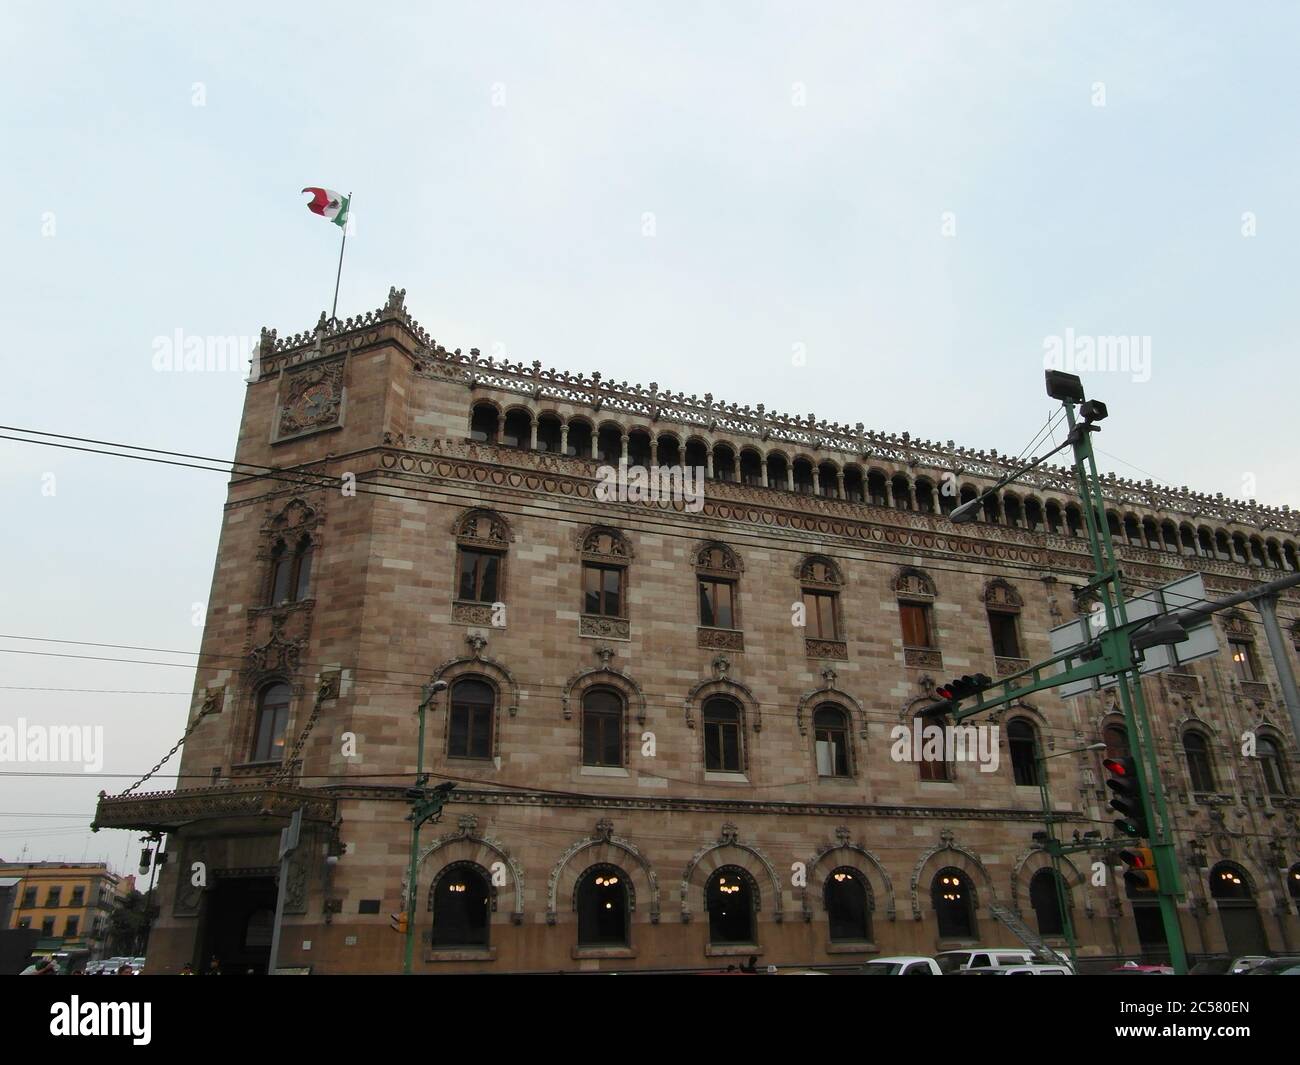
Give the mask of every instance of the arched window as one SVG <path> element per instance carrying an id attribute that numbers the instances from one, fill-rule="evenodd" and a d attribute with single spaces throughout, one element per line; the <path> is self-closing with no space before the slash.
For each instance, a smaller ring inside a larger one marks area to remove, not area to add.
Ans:
<path id="1" fill-rule="evenodd" d="M 740 628 L 738 612 L 738 583 L 743 567 L 737 555 L 726 545 L 716 541 L 705 542 L 694 554 L 694 563 L 696 574 L 700 627 L 735 630 Z"/>
<path id="2" fill-rule="evenodd" d="M 299 538 L 292 550 L 283 539 L 277 540 L 272 552 L 272 562 L 269 586 L 269 605 L 275 606 L 306 599 L 308 595 L 313 553 L 313 546 L 309 536 L 305 535 Z"/>
<path id="3" fill-rule="evenodd" d="M 872 505 L 881 506 L 887 506 L 887 492 L 886 488 L 887 480 L 882 472 L 875 470 L 870 470 L 867 477 L 867 492 L 868 500 Z"/>
<path id="4" fill-rule="evenodd" d="M 621 767 L 624 763 L 624 703 L 622 697 L 610 689 L 596 688 L 587 691 L 583 697 L 583 765 L 605 767 Z"/>
<path id="5" fill-rule="evenodd" d="M 987 608 L 988 623 L 995 657 L 1001 659 L 1020 660 L 1022 656 L 1019 634 L 1018 619 L 1023 603 L 1021 596 L 1009 583 L 1001 579 L 994 579 L 986 585 L 983 598 Z"/>
<path id="6" fill-rule="evenodd" d="M 454 534 L 457 547 L 455 602 L 491 605 L 502 600 L 504 593 L 504 565 L 511 534 L 504 520 L 494 511 L 475 509 L 467 512 L 458 519 L 454 527 Z"/>
<path id="7" fill-rule="evenodd" d="M 627 873 L 612 864 L 599 864 L 586 869 L 575 888 L 575 900 L 578 917 L 578 942 L 580 946 L 627 946 L 629 942 L 629 902 Z"/>
<path id="8" fill-rule="evenodd" d="M 1060 534 L 1062 530 L 1062 514 L 1060 504 L 1053 500 L 1049 500 L 1046 505 L 1045 509 L 1047 529 L 1051 534 Z"/>
<path id="9" fill-rule="evenodd" d="M 767 484 L 768 488 L 784 490 L 790 487 L 789 467 L 786 458 L 777 452 L 767 456 Z"/>
<path id="10" fill-rule="evenodd" d="M 914 484 L 918 511 L 928 514 L 934 513 L 935 507 L 933 486 L 929 480 L 919 477 Z"/>
<path id="11" fill-rule="evenodd" d="M 472 410 L 470 432 L 471 440 L 482 443 L 493 444 L 497 443 L 498 423 L 498 411 L 491 403 L 477 403 Z"/>
<path id="12" fill-rule="evenodd" d="M 1102 731 L 1102 739 L 1106 746 L 1105 757 L 1111 759 L 1117 759 L 1130 756 L 1130 747 L 1126 728 L 1122 724 L 1112 723 L 1106 725 Z"/>
<path id="13" fill-rule="evenodd" d="M 651 455 L 651 441 L 649 433 L 643 429 L 633 429 L 627 433 L 627 460 L 629 468 L 649 468 Z"/>
<path id="14" fill-rule="evenodd" d="M 758 452 L 751 449 L 746 449 L 741 452 L 740 459 L 740 470 L 741 480 L 745 485 L 760 486 L 764 485 L 764 465 L 762 457 Z"/>
<path id="15" fill-rule="evenodd" d="M 681 447 L 676 437 L 668 434 L 663 434 L 658 437 L 656 453 L 656 464 L 661 467 L 677 467 L 681 465 Z"/>
<path id="16" fill-rule="evenodd" d="M 936 597 L 936 586 L 928 575 L 919 570 L 909 568 L 901 571 L 895 581 L 895 591 L 897 595 L 905 660 L 913 658 L 906 651 L 929 650 L 938 648 L 933 621 L 933 603 Z M 931 664 L 921 660 L 914 660 L 908 664 L 921 665 Z"/>
<path id="17" fill-rule="evenodd" d="M 813 494 L 813 466 L 807 459 L 797 458 L 793 464 L 793 475 L 794 491 L 803 494 Z"/>
<path id="18" fill-rule="evenodd" d="M 1289 782 L 1283 757 L 1277 745 L 1271 738 L 1261 737 L 1257 740 L 1256 751 L 1262 770 L 1266 789 L 1269 795 L 1276 797 L 1285 797 L 1289 795 Z"/>
<path id="19" fill-rule="evenodd" d="M 931 888 L 931 898 L 938 922 L 939 938 L 944 939 L 975 939 L 975 924 L 973 898 L 973 887 L 965 873 L 949 866 L 941 870 L 934 877 Z"/>
<path id="20" fill-rule="evenodd" d="M 1014 782 L 1018 786 L 1038 786 L 1039 780 L 1037 757 L 1036 731 L 1031 722 L 1019 716 L 1008 723 L 1007 730 L 1008 743 L 1012 762 Z"/>
<path id="21" fill-rule="evenodd" d="M 805 641 L 838 641 L 842 639 L 841 633 L 839 607 L 839 589 L 843 584 L 843 579 L 838 567 L 834 562 L 823 556 L 808 556 L 801 562 L 799 571 L 805 628 Z M 815 650 L 822 652 L 827 649 L 820 646 Z M 809 647 L 809 654 L 814 653 L 814 648 Z"/>
<path id="22" fill-rule="evenodd" d="M 505 415 L 502 444 L 507 447 L 526 449 L 531 447 L 532 421 L 529 412 L 522 409 L 512 409 Z"/>
<path id="23" fill-rule="evenodd" d="M 817 772 L 822 777 L 847 777 L 851 775 L 849 756 L 849 728 L 847 714 L 841 707 L 828 703 L 818 707 L 814 714 L 814 726 Z"/>
<path id="24" fill-rule="evenodd" d="M 823 462 L 818 467 L 818 484 L 819 492 L 823 497 L 839 498 L 839 484 L 840 476 L 839 471 L 833 463 Z"/>
<path id="25" fill-rule="evenodd" d="M 451 690 L 448 736 L 448 756 L 453 757 L 487 759 L 492 757 L 496 694 L 493 686 L 480 679 L 469 678 L 455 681 Z"/>
<path id="26" fill-rule="evenodd" d="M 891 485 L 894 507 L 901 510 L 912 510 L 911 487 L 909 480 L 905 475 L 897 474 L 891 480 Z"/>
<path id="27" fill-rule="evenodd" d="M 582 546 L 583 587 L 582 613 L 589 616 L 618 619 L 626 619 L 626 585 L 627 571 L 631 555 L 626 541 L 621 533 L 613 529 L 593 526 L 584 536 Z"/>
<path id="28" fill-rule="evenodd" d="M 709 449 L 705 442 L 696 438 L 687 441 L 684 454 L 684 466 L 689 469 L 699 471 L 698 475 L 701 479 L 707 475 Z M 717 472 L 715 467 L 714 475 L 716 478 Z M 735 480 L 734 475 L 728 479 Z"/>
<path id="29" fill-rule="evenodd" d="M 742 715 L 740 706 L 731 699 L 716 695 L 705 702 L 702 711 L 705 748 L 705 767 L 707 771 L 724 772 L 743 772 L 744 761 Z"/>
<path id="30" fill-rule="evenodd" d="M 844 470 L 844 476 L 845 498 L 850 501 L 861 503 L 865 501 L 865 486 L 861 469 L 856 466 L 847 466 Z"/>
<path id="31" fill-rule="evenodd" d="M 709 915 L 710 942 L 714 944 L 756 944 L 755 910 L 756 906 L 756 890 L 748 873 L 738 866 L 728 865 L 720 868 L 711 875 L 706 886 L 706 905 Z"/>
<path id="32" fill-rule="evenodd" d="M 732 483 L 738 479 L 735 450 L 728 445 L 719 444 L 714 447 L 713 454 L 713 470 L 715 479 Z M 750 480 L 745 483 L 755 483 Z"/>
<path id="33" fill-rule="evenodd" d="M 841 867 L 832 871 L 826 880 L 823 892 L 823 900 L 828 919 L 830 940 L 834 942 L 864 942 L 872 939 L 870 893 L 869 886 L 861 872 L 849 867 Z"/>
<path id="34" fill-rule="evenodd" d="M 623 435 L 621 428 L 614 425 L 602 425 L 597 432 L 596 451 L 595 458 L 602 463 L 617 464 L 622 457 Z"/>
<path id="35" fill-rule="evenodd" d="M 1084 522 L 1081 510 L 1076 506 L 1072 504 L 1066 506 L 1065 512 L 1067 531 L 1070 536 L 1080 536 L 1084 527 Z"/>
<path id="36" fill-rule="evenodd" d="M 1183 743 L 1185 755 L 1193 791 L 1198 792 L 1215 792 L 1215 780 L 1209 747 L 1205 736 L 1199 732 L 1190 730 L 1184 734 Z"/>
<path id="37" fill-rule="evenodd" d="M 560 418 L 555 414 L 547 413 L 539 416 L 537 424 L 537 443 L 539 451 L 550 454 L 560 454 L 563 432 L 563 424 Z"/>
<path id="38" fill-rule="evenodd" d="M 565 454 L 570 457 L 592 458 L 593 439 L 592 426 L 585 421 L 577 419 L 569 420 L 566 441 Z"/>
<path id="39" fill-rule="evenodd" d="M 432 947 L 437 948 L 487 948 L 489 941 L 491 893 L 485 872 L 475 864 L 467 861 L 453 863 L 445 868 L 429 889 L 429 907 L 432 912 Z"/>
<path id="40" fill-rule="evenodd" d="M 286 683 L 274 683 L 262 689 L 257 699 L 257 719 L 252 758 L 253 762 L 269 762 L 283 759 L 285 738 L 292 689 Z"/>
<path id="41" fill-rule="evenodd" d="M 1043 936 L 1059 936 L 1064 934 L 1064 922 L 1060 903 L 1059 878 L 1052 869 L 1042 868 L 1034 874 L 1030 882 L 1030 902 L 1036 916 L 1039 934 Z"/>

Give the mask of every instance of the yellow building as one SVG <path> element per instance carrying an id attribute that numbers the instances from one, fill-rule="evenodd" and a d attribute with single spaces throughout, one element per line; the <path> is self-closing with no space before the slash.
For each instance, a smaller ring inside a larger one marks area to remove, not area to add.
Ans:
<path id="1" fill-rule="evenodd" d="M 104 863 L 35 862 L 31 863 L 0 863 L 0 877 L 19 878 L 10 925 L 14 928 L 36 928 L 42 932 L 36 950 L 42 955 L 64 950 L 78 955 L 85 950 L 93 958 L 103 951 L 108 934 L 110 915 L 119 897 L 128 893 L 134 885 L 134 878 L 112 873 Z"/>

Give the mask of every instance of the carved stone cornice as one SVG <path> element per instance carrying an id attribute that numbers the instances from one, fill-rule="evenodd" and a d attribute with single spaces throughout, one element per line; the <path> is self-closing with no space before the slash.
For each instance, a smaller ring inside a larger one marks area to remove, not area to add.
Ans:
<path id="1" fill-rule="evenodd" d="M 250 784 L 239 786 L 224 786 L 138 794 L 122 797 L 101 794 L 92 827 L 96 831 L 102 828 L 172 831 L 198 822 L 224 820 L 232 818 L 265 818 L 288 819 L 299 806 L 303 807 L 305 820 L 329 825 L 336 817 L 336 797 L 321 790 Z"/>

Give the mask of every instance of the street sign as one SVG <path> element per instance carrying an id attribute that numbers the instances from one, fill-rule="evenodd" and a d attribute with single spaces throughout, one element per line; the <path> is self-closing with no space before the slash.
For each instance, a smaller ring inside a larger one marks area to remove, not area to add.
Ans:
<path id="1" fill-rule="evenodd" d="M 1164 614 L 1174 614 L 1206 604 L 1206 595 L 1203 580 L 1199 573 L 1193 573 L 1124 602 L 1128 620 L 1134 622 Z M 1207 613 L 1187 627 L 1188 639 L 1181 643 L 1147 648 L 1138 670 L 1144 675 L 1172 668 L 1219 653 L 1219 646 L 1211 614 Z M 1049 633 L 1053 654 L 1060 654 L 1092 642 L 1105 630 L 1105 611 L 1098 605 L 1090 615 L 1054 628 Z M 1115 685 L 1115 675 L 1106 674 L 1099 677 L 1062 684 L 1057 690 L 1061 698 L 1083 694 Z"/>
<path id="2" fill-rule="evenodd" d="M 289 826 L 281 830 L 279 854 L 279 859 L 282 861 L 299 846 L 303 811 L 303 807 L 299 807 L 293 812 Z"/>

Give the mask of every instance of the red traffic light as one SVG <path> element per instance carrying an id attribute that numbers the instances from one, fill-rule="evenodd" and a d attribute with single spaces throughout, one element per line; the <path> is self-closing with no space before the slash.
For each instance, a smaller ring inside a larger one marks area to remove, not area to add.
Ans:
<path id="1" fill-rule="evenodd" d="M 1134 775 L 1131 771 L 1131 759 L 1123 758 L 1104 758 L 1102 762 L 1103 767 L 1109 772 L 1119 776 L 1130 777 Z"/>

